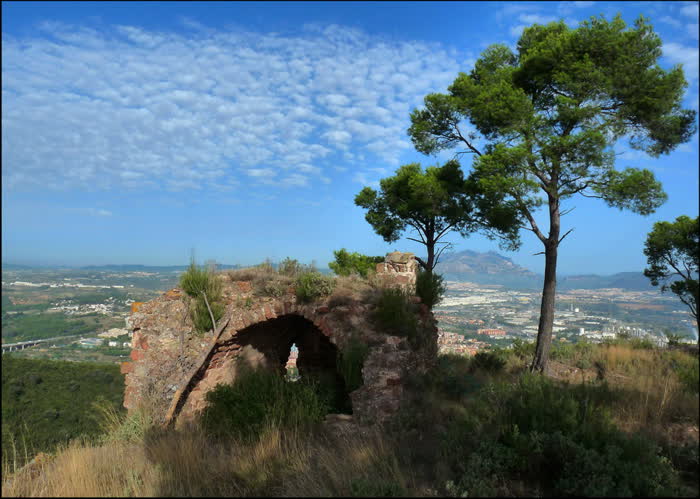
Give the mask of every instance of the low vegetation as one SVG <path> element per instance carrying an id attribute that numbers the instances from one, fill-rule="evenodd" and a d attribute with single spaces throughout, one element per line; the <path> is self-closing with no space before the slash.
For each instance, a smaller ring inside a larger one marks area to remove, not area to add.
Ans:
<path id="1" fill-rule="evenodd" d="M 213 267 L 197 267 L 193 258 L 190 265 L 180 278 L 180 285 L 190 299 L 189 307 L 190 315 L 195 331 L 201 334 L 214 328 L 216 323 L 223 315 L 225 307 L 221 301 L 222 285 Z"/>
<path id="2" fill-rule="evenodd" d="M 302 303 L 307 303 L 324 296 L 330 295 L 333 289 L 335 283 L 332 277 L 325 276 L 319 272 L 309 271 L 301 274 L 297 277 L 295 289 L 297 299 Z"/>
<path id="3" fill-rule="evenodd" d="M 349 341 L 347 346 L 339 353 L 337 361 L 337 369 L 344 379 L 346 392 L 351 392 L 362 386 L 363 382 L 362 373 L 362 367 L 367 356 L 369 349 L 367 345 L 356 336 L 352 336 Z"/>
<path id="4" fill-rule="evenodd" d="M 290 384 L 283 377 L 271 372 L 248 368 L 241 370 L 237 377 L 236 383 L 232 385 L 219 385 L 205 395 L 208 405 L 202 416 L 202 425 L 206 432 L 216 438 L 234 436 L 241 440 L 246 439 L 258 439 L 266 427 L 285 428 L 303 428 L 320 422 L 330 409 L 319 396 L 315 387 L 305 379 Z"/>
<path id="5" fill-rule="evenodd" d="M 446 290 L 446 286 L 442 275 L 433 272 L 429 272 L 419 268 L 416 277 L 416 295 L 421 298 L 421 302 L 425 304 L 428 308 L 432 310 L 434 306 L 440 303 Z"/>
<path id="6" fill-rule="evenodd" d="M 81 363 L 20 358 L 9 353 L 2 356 L 2 450 L 5 469 L 22 465 L 38 452 L 52 452 L 60 445 L 80 436 L 94 436 L 100 433 L 99 421 L 93 417 L 91 405 L 95 400 L 103 399 L 104 403 L 118 411 L 122 411 L 121 406 L 124 388 L 123 378 L 116 364 Z"/>
<path id="7" fill-rule="evenodd" d="M 329 267 L 339 276 L 349 276 L 355 274 L 362 277 L 366 277 L 375 271 L 376 264 L 384 262 L 384 256 L 369 256 L 354 252 L 350 253 L 344 248 L 333 252 L 335 261 L 329 263 Z"/>

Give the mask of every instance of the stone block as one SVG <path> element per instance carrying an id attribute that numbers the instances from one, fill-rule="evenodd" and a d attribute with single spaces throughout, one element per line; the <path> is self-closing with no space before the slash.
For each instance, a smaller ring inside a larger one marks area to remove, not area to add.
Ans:
<path id="1" fill-rule="evenodd" d="M 144 355 L 143 351 L 139 350 L 132 350 L 130 356 L 130 357 L 133 361 L 137 361 L 143 359 Z"/>
<path id="2" fill-rule="evenodd" d="M 265 318 L 269 320 L 272 319 L 276 318 L 277 316 L 271 304 L 265 304 L 264 306 Z"/>
<path id="3" fill-rule="evenodd" d="M 127 361 L 128 362 L 122 362 L 120 366 L 120 372 L 123 374 L 127 374 L 132 372 L 133 370 L 133 365 L 132 363 Z"/>
<path id="4" fill-rule="evenodd" d="M 414 254 L 409 252 L 405 253 L 396 251 L 390 253 L 386 255 L 385 261 L 395 263 L 406 264 L 414 258 Z"/>

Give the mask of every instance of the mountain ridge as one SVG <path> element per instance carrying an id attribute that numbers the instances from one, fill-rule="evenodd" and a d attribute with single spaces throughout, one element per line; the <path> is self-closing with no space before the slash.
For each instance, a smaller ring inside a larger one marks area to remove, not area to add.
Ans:
<path id="1" fill-rule="evenodd" d="M 517 288 L 541 289 L 544 274 L 536 273 L 515 263 L 511 259 L 491 250 L 487 252 L 480 252 L 472 250 L 464 250 L 456 253 L 445 254 L 436 267 L 436 271 L 444 275 L 446 279 L 461 281 L 470 281 L 479 284 L 494 284 Z M 637 291 L 648 291 L 656 289 L 644 275 L 642 271 L 637 272 L 620 272 L 608 275 L 589 274 L 560 276 L 557 280 L 557 286 L 559 290 L 576 289 L 587 289 L 618 288 Z"/>

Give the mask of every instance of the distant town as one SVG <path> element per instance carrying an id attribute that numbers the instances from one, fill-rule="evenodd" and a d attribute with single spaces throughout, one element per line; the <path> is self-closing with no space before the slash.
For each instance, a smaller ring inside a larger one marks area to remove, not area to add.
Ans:
<path id="1" fill-rule="evenodd" d="M 661 294 L 658 290 L 646 291 L 632 291 L 615 288 L 568 290 L 557 294 L 557 307 L 553 331 L 553 341 L 574 342 L 582 340 L 597 342 L 622 336 L 645 338 L 660 346 L 665 346 L 668 341 L 666 332 L 684 337 L 681 341 L 692 343 L 697 342 L 697 331 L 686 307 L 672 295 Z M 499 285 L 487 285 L 468 282 L 446 281 L 447 291 L 445 298 L 434 310 L 438 324 L 439 334 L 438 343 L 441 352 L 469 354 L 495 346 L 508 347 L 516 337 L 530 342 L 536 339 L 539 317 L 540 295 L 537 291 L 511 290 Z"/>
<path id="2" fill-rule="evenodd" d="M 145 271 L 124 271 L 85 269 L 2 269 L 2 351 L 21 350 L 23 355 L 58 359 L 120 362 L 129 359 L 131 332 L 128 321 L 132 303 L 151 300 L 176 285 L 181 270 Z M 554 329 L 554 341 L 565 342 L 589 341 L 598 342 L 623 335 L 648 339 L 661 347 L 667 343 L 667 333 L 684 337 L 682 341 L 695 342 L 697 332 L 686 308 L 673 295 L 660 293 L 658 289 L 634 291 L 617 288 L 569 289 L 558 293 Z M 447 291 L 442 301 L 434 310 L 438 325 L 439 351 L 469 355 L 495 347 L 509 347 L 516 338 L 526 341 L 535 341 L 539 316 L 540 294 L 537 290 L 513 289 L 497 284 L 479 284 L 462 280 L 446 280 Z"/>

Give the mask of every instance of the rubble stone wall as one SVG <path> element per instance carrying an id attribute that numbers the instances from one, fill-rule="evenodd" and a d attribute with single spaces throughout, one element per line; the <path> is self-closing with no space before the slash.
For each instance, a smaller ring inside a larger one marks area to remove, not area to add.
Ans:
<path id="1" fill-rule="evenodd" d="M 185 390 L 176 421 L 185 421 L 197 415 L 206 406 L 205 394 L 219 383 L 232 383 L 242 362 L 283 372 L 292 341 L 298 342 L 300 375 L 304 375 L 303 370 L 332 370 L 337 352 L 344 350 L 353 335 L 369 346 L 369 352 L 362 369 L 363 385 L 349 394 L 352 405 L 353 419 L 361 423 L 381 423 L 397 411 L 402 397 L 404 381 L 408 373 L 415 370 L 423 372 L 433 363 L 437 353 L 437 333 L 436 322 L 431 312 L 416 299 L 415 310 L 423 333 L 436 340 L 422 351 L 415 351 L 409 346 L 407 338 L 389 335 L 377 330 L 372 319 L 374 303 L 357 300 L 342 306 L 329 307 L 329 297 L 307 304 L 298 303 L 292 292 L 280 297 L 256 296 L 249 281 L 232 282 L 222 274 L 227 324 L 216 342 L 212 331 L 202 335 L 195 334 L 188 313 L 188 297 L 178 287 L 140 306 L 131 314 L 130 323 L 133 330 L 131 361 L 123 363 L 121 370 L 126 377 L 124 405 L 130 412 L 141 404 L 147 404 L 159 414 L 165 416 L 176 392 Z M 397 252 L 388 255 L 385 263 L 379 264 L 377 270 L 383 285 L 415 286 L 416 263 L 411 254 Z M 208 351 L 212 351 L 193 378 L 188 377 Z"/>

